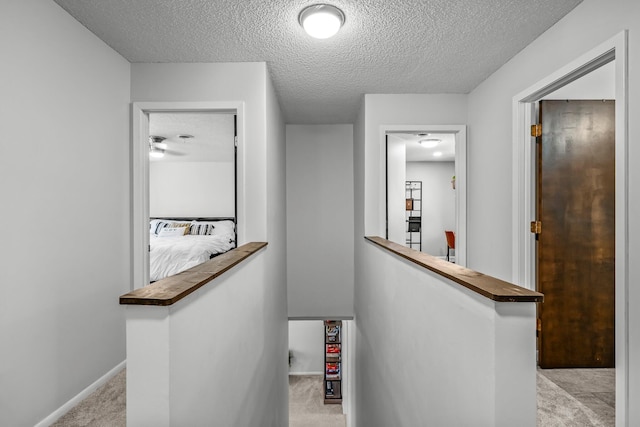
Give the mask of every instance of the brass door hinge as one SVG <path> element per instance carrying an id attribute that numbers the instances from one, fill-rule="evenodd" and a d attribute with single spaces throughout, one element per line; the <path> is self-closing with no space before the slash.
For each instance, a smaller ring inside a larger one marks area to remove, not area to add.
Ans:
<path id="1" fill-rule="evenodd" d="M 541 221 L 531 221 L 530 228 L 531 226 L 531 233 L 537 234 L 541 234 L 542 230 L 542 225 Z"/>
<path id="2" fill-rule="evenodd" d="M 531 126 L 531 136 L 534 137 L 541 137 L 542 135 L 542 124 L 535 124 Z"/>
<path id="3" fill-rule="evenodd" d="M 542 323 L 540 317 L 539 319 L 538 317 L 537 322 L 536 328 L 537 332 L 541 332 L 542 328 Z"/>

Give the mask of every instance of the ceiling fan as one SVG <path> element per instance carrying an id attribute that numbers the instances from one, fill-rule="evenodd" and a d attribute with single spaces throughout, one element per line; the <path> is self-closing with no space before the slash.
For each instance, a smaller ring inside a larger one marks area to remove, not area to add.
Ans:
<path id="1" fill-rule="evenodd" d="M 150 157 L 157 158 L 162 158 L 166 154 L 174 156 L 182 156 L 186 154 L 186 153 L 177 150 L 169 149 L 169 144 L 164 141 L 168 138 L 162 136 L 150 135 L 149 138 L 149 153 Z M 184 142 L 186 138 L 193 138 L 189 135 L 178 135 L 182 142 Z"/>

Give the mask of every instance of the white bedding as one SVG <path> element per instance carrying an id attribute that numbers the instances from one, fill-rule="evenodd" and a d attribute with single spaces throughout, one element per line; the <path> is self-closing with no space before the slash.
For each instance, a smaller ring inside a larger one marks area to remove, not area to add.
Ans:
<path id="1" fill-rule="evenodd" d="M 210 259 L 211 255 L 226 252 L 234 247 L 234 234 L 204 235 L 187 235 L 175 237 L 160 237 L 150 234 L 150 281 L 156 281 L 178 273 L 200 264 Z"/>

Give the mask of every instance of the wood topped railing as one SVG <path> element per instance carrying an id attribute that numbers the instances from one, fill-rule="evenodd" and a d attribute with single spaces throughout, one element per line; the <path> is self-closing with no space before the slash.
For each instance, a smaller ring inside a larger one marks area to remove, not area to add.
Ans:
<path id="1" fill-rule="evenodd" d="M 427 269 L 437 274 L 447 278 L 489 299 L 500 302 L 543 302 L 543 294 L 501 280 L 463 267 L 415 250 L 376 236 L 369 236 L 365 239 L 395 254 Z"/>
<path id="2" fill-rule="evenodd" d="M 240 263 L 268 244 L 264 242 L 250 242 L 185 271 L 158 281 L 148 286 L 143 287 L 121 296 L 119 301 L 121 305 L 146 305 L 167 306 L 175 303 Z"/>

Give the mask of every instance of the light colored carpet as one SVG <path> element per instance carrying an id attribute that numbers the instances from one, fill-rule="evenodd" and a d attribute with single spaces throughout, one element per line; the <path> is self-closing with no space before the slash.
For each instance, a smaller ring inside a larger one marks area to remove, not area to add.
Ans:
<path id="1" fill-rule="evenodd" d="M 126 427 L 126 370 L 123 370 L 107 383 L 98 389 L 82 402 L 53 424 L 54 427 Z M 538 398 L 537 427 L 615 427 L 614 418 L 599 415 L 587 406 L 579 401 L 562 388 L 538 372 L 537 379 Z M 322 399 L 322 376 L 289 376 L 289 405 L 290 427 L 345 427 L 346 423 L 345 417 L 342 413 L 342 405 L 325 405 Z"/>
<path id="2" fill-rule="evenodd" d="M 538 393 L 537 424 L 538 427 L 605 427 L 614 426 L 615 424 L 606 423 L 592 410 L 572 396 L 566 391 L 544 376 L 539 373 L 537 375 L 537 395 Z"/>
<path id="3" fill-rule="evenodd" d="M 291 375 L 289 378 L 289 427 L 346 427 L 346 422 L 345 415 L 342 414 L 342 404 L 324 404 L 324 399 L 322 394 L 323 388 L 323 380 L 321 375 Z"/>
<path id="4" fill-rule="evenodd" d="M 126 370 L 125 368 L 104 385 L 100 387 L 88 397 L 53 424 L 52 427 L 83 427 L 87 426 L 96 427 L 126 427 Z"/>

